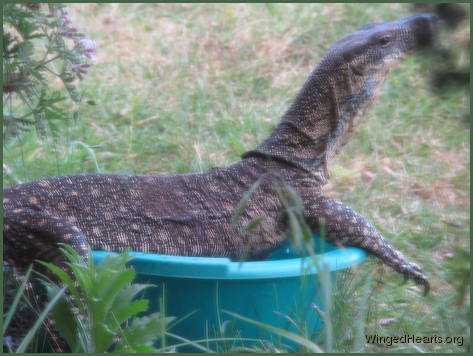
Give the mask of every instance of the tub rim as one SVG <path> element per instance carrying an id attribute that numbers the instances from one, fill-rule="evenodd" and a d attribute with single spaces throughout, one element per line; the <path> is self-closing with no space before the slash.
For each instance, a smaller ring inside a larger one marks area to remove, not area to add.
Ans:
<path id="1" fill-rule="evenodd" d="M 331 272 L 347 268 L 360 263 L 366 258 L 367 253 L 359 248 L 349 247 L 337 247 L 325 242 L 329 247 L 327 252 L 317 254 L 317 263 L 313 262 L 311 257 L 300 257 L 287 259 L 258 261 L 246 261 L 242 262 L 232 261 L 228 258 L 210 257 L 177 256 L 136 252 L 128 252 L 133 259 L 129 262 L 139 275 L 179 278 L 200 279 L 233 280 L 269 279 L 280 278 L 299 277 L 303 275 L 317 275 L 321 268 L 326 268 Z M 93 250 L 92 254 L 95 262 L 99 262 L 108 255 L 116 255 L 117 253 Z"/>

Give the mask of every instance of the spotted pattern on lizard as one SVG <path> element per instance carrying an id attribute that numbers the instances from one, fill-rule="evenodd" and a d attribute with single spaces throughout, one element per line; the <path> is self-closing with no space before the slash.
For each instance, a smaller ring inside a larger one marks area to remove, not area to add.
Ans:
<path id="1" fill-rule="evenodd" d="M 353 134 L 360 123 L 366 110 L 376 98 L 391 69 L 405 56 L 431 42 L 436 22 L 434 15 L 422 14 L 391 22 L 368 24 L 338 41 L 316 67 L 275 130 L 260 146 L 244 154 L 241 161 L 227 167 L 218 167 L 202 173 L 175 175 L 139 175 L 83 174 L 50 177 L 4 189 L 4 257 L 15 266 L 24 267 L 36 259 L 61 262 L 57 243 L 69 243 L 84 255 L 88 248 L 118 252 L 128 250 L 175 255 L 228 257 L 239 260 L 247 252 L 252 259 L 263 255 L 287 241 L 288 228 L 282 207 L 269 172 L 275 172 L 301 196 L 304 206 L 304 217 L 314 232 L 324 225 L 327 240 L 338 245 L 360 247 L 407 277 L 429 289 L 429 282 L 418 266 L 410 262 L 385 239 L 370 222 L 343 204 L 324 197 L 321 187 L 328 181 L 328 165 Z M 250 198 L 243 214 L 235 227 L 231 222 L 235 209 L 245 192 L 261 177 L 265 177 Z M 257 217 L 264 217 L 249 236 L 243 237 L 238 230 Z"/>

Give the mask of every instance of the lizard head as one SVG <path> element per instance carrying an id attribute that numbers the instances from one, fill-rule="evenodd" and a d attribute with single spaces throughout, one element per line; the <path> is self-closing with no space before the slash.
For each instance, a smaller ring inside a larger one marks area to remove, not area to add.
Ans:
<path id="1" fill-rule="evenodd" d="M 365 110 L 378 96 L 380 84 L 384 82 L 391 70 L 407 55 L 431 44 L 435 36 L 438 19 L 437 15 L 427 14 L 419 14 L 392 22 L 372 23 L 363 26 L 353 33 L 344 37 L 334 44 L 322 61 L 320 68 L 327 67 L 331 72 L 340 74 L 325 78 L 330 80 L 329 86 L 337 100 L 337 114 L 332 122 L 332 130 L 327 153 L 332 156 L 348 141 L 361 121 Z"/>
<path id="2" fill-rule="evenodd" d="M 354 33 L 344 37 L 332 46 L 327 57 L 338 57 L 342 64 L 348 65 L 355 75 L 362 76 L 375 76 L 383 79 L 389 71 L 398 62 L 412 52 L 427 46 L 432 43 L 435 34 L 435 30 L 438 20 L 438 16 L 431 14 L 421 14 L 407 17 L 403 19 L 391 22 L 375 23 L 370 23 L 363 26 Z"/>

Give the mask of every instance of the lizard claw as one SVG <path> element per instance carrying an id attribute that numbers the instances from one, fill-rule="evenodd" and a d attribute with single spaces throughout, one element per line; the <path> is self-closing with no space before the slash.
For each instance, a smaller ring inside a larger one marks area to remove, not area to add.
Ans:
<path id="1" fill-rule="evenodd" d="M 416 283 L 417 283 L 423 286 L 424 288 L 424 296 L 425 296 L 429 293 L 430 289 L 430 284 L 428 280 L 426 279 L 424 275 L 421 275 L 421 277 L 415 279 Z"/>
<path id="2" fill-rule="evenodd" d="M 406 280 L 411 279 L 413 280 L 418 284 L 424 287 L 424 296 L 428 294 L 430 289 L 430 284 L 425 275 L 423 274 L 421 269 L 417 264 L 413 263 L 408 263 L 403 269 L 404 281 L 408 281 Z"/>

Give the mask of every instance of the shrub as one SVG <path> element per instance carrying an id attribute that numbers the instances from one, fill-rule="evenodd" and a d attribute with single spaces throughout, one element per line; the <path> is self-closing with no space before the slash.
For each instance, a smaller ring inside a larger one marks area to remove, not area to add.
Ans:
<path id="1" fill-rule="evenodd" d="M 159 312 L 140 317 L 136 315 L 147 310 L 149 301 L 136 296 L 151 285 L 142 284 L 131 284 L 137 274 L 133 268 L 127 268 L 126 263 L 131 259 L 126 253 L 117 255 L 110 255 L 95 266 L 90 255 L 87 262 L 73 249 L 64 244 L 62 250 L 68 261 L 67 265 L 70 273 L 52 264 L 40 262 L 56 275 L 67 288 L 69 293 L 61 297 L 56 305 L 52 310 L 51 317 L 56 327 L 69 346 L 72 352 L 91 352 L 95 353 L 108 352 L 153 352 L 157 350 L 153 347 L 155 342 L 162 338 L 172 317 L 165 317 Z M 52 281 L 44 280 L 44 284 L 47 290 L 49 299 L 53 300 L 62 289 Z"/>
<path id="2" fill-rule="evenodd" d="M 55 121 L 77 118 L 81 96 L 77 86 L 77 81 L 82 80 L 95 60 L 95 44 L 73 25 L 66 7 L 61 4 L 51 4 L 28 3 L 24 4 L 5 4 L 3 14 L 3 102 L 4 106 L 3 117 L 4 121 L 3 132 L 4 142 L 8 137 L 16 136 L 30 126 L 35 126 L 39 134 L 44 135 L 48 127 L 51 132 L 55 132 Z"/>

